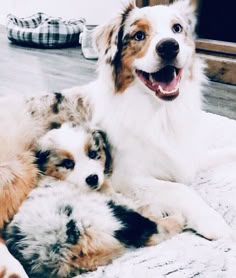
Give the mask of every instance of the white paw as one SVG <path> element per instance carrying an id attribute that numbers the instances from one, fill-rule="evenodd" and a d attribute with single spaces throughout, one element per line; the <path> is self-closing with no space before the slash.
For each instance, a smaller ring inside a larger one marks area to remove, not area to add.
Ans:
<path id="1" fill-rule="evenodd" d="M 28 276 L 24 270 L 24 269 L 20 263 L 10 254 L 5 245 L 1 244 L 0 245 L 0 278 L 24 278 L 28 278 Z"/>
<path id="2" fill-rule="evenodd" d="M 213 210 L 212 209 L 207 211 L 207 213 L 203 216 L 199 218 L 191 219 L 191 220 L 188 224 L 188 228 L 192 228 L 193 229 L 200 235 L 210 240 L 215 240 L 225 238 L 231 239 L 235 239 L 235 237 L 234 233 L 232 229 L 225 221 L 222 216 Z"/>

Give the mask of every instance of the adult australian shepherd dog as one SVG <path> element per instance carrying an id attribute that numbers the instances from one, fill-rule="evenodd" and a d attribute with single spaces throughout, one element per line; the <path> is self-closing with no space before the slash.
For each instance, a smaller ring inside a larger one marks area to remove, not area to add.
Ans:
<path id="1" fill-rule="evenodd" d="M 27 100 L 24 105 L 32 119 L 33 125 L 39 127 L 42 122 L 44 126 L 57 125 L 72 118 L 79 121 L 86 115 L 105 130 L 113 147 L 114 165 L 112 177 L 112 184 L 115 190 L 142 202 L 149 203 L 153 213 L 157 215 L 177 213 L 182 214 L 186 220 L 186 228 L 192 228 L 207 239 L 216 239 L 226 236 L 231 236 L 232 232 L 221 216 L 212 209 L 187 185 L 192 181 L 205 155 L 204 142 L 204 133 L 201 129 L 201 91 L 205 78 L 203 72 L 203 65 L 195 53 L 194 35 L 195 19 L 193 10 L 188 1 L 182 0 L 168 6 L 159 5 L 152 7 L 136 8 L 134 1 L 130 1 L 121 13 L 105 25 L 98 27 L 95 40 L 99 53 L 99 70 L 98 79 L 88 85 L 41 97 L 35 97 Z M 21 177 L 25 175 L 23 167 Z M 31 133 L 33 129 L 31 124 Z"/>

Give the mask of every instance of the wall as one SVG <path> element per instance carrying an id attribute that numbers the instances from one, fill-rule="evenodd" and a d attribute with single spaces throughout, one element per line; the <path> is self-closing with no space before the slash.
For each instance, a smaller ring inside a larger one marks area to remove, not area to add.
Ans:
<path id="1" fill-rule="evenodd" d="M 0 25 L 6 22 L 5 18 L 8 13 L 12 13 L 17 16 L 22 17 L 29 16 L 35 13 L 40 12 L 44 12 L 49 15 L 62 17 L 66 19 L 73 18 L 83 17 L 87 19 L 87 24 L 96 25 L 101 23 L 105 21 L 118 11 L 121 7 L 121 2 L 124 2 L 124 0 L 0 0 Z"/>

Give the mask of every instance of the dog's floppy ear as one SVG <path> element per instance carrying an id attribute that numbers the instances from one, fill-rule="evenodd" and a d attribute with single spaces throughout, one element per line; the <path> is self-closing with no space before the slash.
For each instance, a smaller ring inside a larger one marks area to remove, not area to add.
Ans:
<path id="1" fill-rule="evenodd" d="M 58 129 L 52 129 L 50 130 L 40 138 L 38 142 L 39 142 L 39 148 L 42 149 L 47 149 L 51 147 L 55 146 L 56 142 L 55 141 L 55 135 L 58 131 Z M 61 130 L 61 127 L 60 128 Z"/>
<path id="2" fill-rule="evenodd" d="M 189 27 L 189 31 L 192 33 L 194 33 L 196 25 L 196 16 L 195 14 L 196 6 L 193 5 L 190 0 L 177 0 L 179 1 L 175 1 L 172 5 L 181 15 Z"/>
<path id="3" fill-rule="evenodd" d="M 105 161 L 105 166 L 104 173 L 106 174 L 110 174 L 112 171 L 112 162 L 111 147 L 108 141 L 106 133 L 100 130 L 97 130 L 93 132 L 93 137 L 94 135 L 95 139 L 99 140 L 99 143 L 105 153 L 106 158 Z"/>
<path id="4" fill-rule="evenodd" d="M 38 144 L 35 151 L 34 150 L 35 159 L 35 163 L 40 171 L 43 173 L 46 171 L 47 162 L 49 161 L 50 153 L 50 149 L 54 146 L 54 142 L 53 138 L 54 138 L 55 129 L 48 131 L 44 136 L 43 136 L 39 139 Z"/>
<path id="5" fill-rule="evenodd" d="M 46 171 L 46 166 L 50 156 L 50 151 L 48 150 L 43 150 L 37 149 L 39 150 L 35 150 L 35 163 L 40 171 L 43 173 Z"/>
<path id="6" fill-rule="evenodd" d="M 121 20 L 121 18 L 120 17 L 116 17 L 111 21 L 107 24 L 101 25 L 97 27 L 96 28 L 94 32 L 94 38 L 95 44 L 99 54 L 100 59 L 105 59 L 106 62 L 111 62 L 113 59 L 117 51 L 117 44 L 116 46 L 117 36 Z"/>
<path id="7" fill-rule="evenodd" d="M 103 25 L 97 26 L 94 32 L 94 38 L 95 44 L 99 54 L 99 57 L 106 61 L 106 63 L 110 63 L 114 60 L 119 47 L 119 45 L 123 39 L 123 31 L 124 23 L 130 11 L 136 8 L 135 0 L 127 0 L 129 1 L 125 1 L 123 9 L 121 13 L 107 23 Z"/>

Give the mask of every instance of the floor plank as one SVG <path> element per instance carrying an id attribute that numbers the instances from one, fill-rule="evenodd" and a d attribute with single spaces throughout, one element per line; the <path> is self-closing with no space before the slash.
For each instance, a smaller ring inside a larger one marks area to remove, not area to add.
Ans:
<path id="1" fill-rule="evenodd" d="M 205 98 L 205 103 L 204 107 L 206 111 L 228 117 L 229 118 L 236 119 L 236 86 L 229 85 L 215 82 L 209 82 L 209 83 L 206 87 L 204 94 Z"/>
<path id="2" fill-rule="evenodd" d="M 96 62 L 92 60 L 86 60 L 82 55 L 80 47 L 67 48 L 61 49 L 41 49 L 18 46 L 10 43 L 6 36 L 5 30 L 1 27 L 0 30 L 0 94 L 25 93 L 35 92 L 47 90 L 51 90 L 58 91 L 73 86 L 84 84 L 92 80 L 96 77 Z"/>
<path id="3" fill-rule="evenodd" d="M 0 25 L 0 95 L 18 93 L 18 94 L 33 93 L 41 91 L 57 91 L 74 86 L 85 84 L 96 77 L 96 62 L 92 60 L 86 60 L 82 55 L 80 47 L 67 48 L 61 49 L 40 49 L 23 47 L 12 44 L 7 40 L 5 29 Z M 214 113 L 236 119 L 236 86 L 232 86 L 213 82 L 210 82 L 206 87 L 205 94 L 205 110 Z"/>

